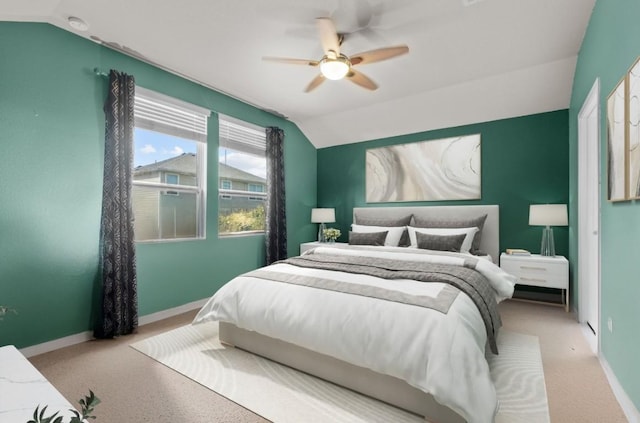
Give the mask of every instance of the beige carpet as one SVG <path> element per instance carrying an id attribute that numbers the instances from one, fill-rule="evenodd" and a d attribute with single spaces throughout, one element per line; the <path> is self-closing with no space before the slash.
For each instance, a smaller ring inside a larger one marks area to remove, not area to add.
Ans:
<path id="1" fill-rule="evenodd" d="M 623 423 L 627 420 L 612 392 L 598 359 L 590 349 L 574 314 L 565 312 L 563 307 L 543 304 L 511 300 L 500 303 L 500 311 L 505 329 L 538 336 L 540 341 L 550 413 L 552 422 L 565 423 Z"/>
<path id="2" fill-rule="evenodd" d="M 336 423 L 357 423 L 380 422 L 415 423 L 425 421 L 419 417 L 383 403 L 238 349 L 224 347 L 219 343 L 217 333 L 217 322 L 194 326 L 189 325 L 137 342 L 131 346 L 197 382 L 266 418 L 277 423 L 322 423 L 330 421 Z M 543 371 L 537 337 L 502 331 L 498 340 L 500 355 L 491 357 L 490 362 L 492 376 L 496 384 L 500 405 L 497 422 L 514 423 L 520 422 L 545 423 L 549 421 Z"/>
<path id="3" fill-rule="evenodd" d="M 136 334 L 112 340 L 91 341 L 32 357 L 30 361 L 68 400 L 74 404 L 92 388 L 103 402 L 96 409 L 97 423 L 139 423 L 143 422 L 164 423 L 182 422 L 189 423 L 269 423 L 265 419 L 129 347 L 131 343 L 189 324 L 197 312 L 193 311 L 140 327 Z M 559 307 L 511 301 L 506 301 L 499 306 L 506 330 L 537 336 L 540 342 L 550 414 L 552 423 L 622 423 L 626 420 L 609 386 L 597 359 L 589 350 L 574 316 Z"/>

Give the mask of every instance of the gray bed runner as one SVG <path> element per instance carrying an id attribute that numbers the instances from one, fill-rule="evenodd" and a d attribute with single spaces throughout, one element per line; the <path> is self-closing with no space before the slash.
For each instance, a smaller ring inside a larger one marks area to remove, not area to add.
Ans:
<path id="1" fill-rule="evenodd" d="M 368 275 L 386 279 L 409 279 L 424 282 L 439 282 L 454 286 L 469 296 L 477 307 L 485 323 L 489 346 L 494 354 L 498 354 L 496 339 L 498 331 L 501 326 L 501 319 L 497 309 L 495 293 L 488 280 L 474 268 L 478 259 L 466 260 L 463 266 L 430 263 L 415 261 L 406 261 L 358 256 L 348 256 L 324 254 L 311 254 L 296 257 L 292 257 L 278 262 L 304 267 Z"/>
<path id="2" fill-rule="evenodd" d="M 292 284 L 356 295 L 374 298 L 382 300 L 429 308 L 445 314 L 447 313 L 451 305 L 460 292 L 460 290 L 448 284 L 434 297 L 423 295 L 415 295 L 368 285 L 338 281 L 337 280 L 273 271 L 268 268 L 258 269 L 245 274 L 244 276 L 254 277 L 263 279 Z"/>

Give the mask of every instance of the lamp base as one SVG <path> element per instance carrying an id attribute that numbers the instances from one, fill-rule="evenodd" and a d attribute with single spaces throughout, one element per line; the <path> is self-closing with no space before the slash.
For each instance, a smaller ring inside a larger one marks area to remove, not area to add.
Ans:
<path id="1" fill-rule="evenodd" d="M 325 223 L 321 223 L 319 224 L 318 237 L 318 242 L 323 243 L 327 242 L 326 241 L 326 238 L 324 234 L 325 227 Z"/>
<path id="2" fill-rule="evenodd" d="M 540 253 L 542 256 L 546 256 L 555 257 L 555 251 L 553 231 L 550 226 L 546 226 L 543 230 L 541 246 Z"/>

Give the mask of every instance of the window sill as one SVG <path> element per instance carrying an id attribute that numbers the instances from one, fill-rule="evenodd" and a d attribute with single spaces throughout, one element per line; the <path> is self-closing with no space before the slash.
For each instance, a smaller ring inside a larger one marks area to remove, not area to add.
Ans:
<path id="1" fill-rule="evenodd" d="M 191 238 L 171 238 L 163 239 L 149 240 L 145 240 L 135 241 L 137 245 L 138 244 L 154 244 L 171 243 L 175 242 L 198 241 L 202 241 L 206 240 L 206 237 L 193 237 Z"/>
<path id="2" fill-rule="evenodd" d="M 217 235 L 219 239 L 229 238 L 233 238 L 250 236 L 261 235 L 265 234 L 265 230 L 258 230 L 254 231 L 251 231 L 233 232 L 221 234 Z"/>

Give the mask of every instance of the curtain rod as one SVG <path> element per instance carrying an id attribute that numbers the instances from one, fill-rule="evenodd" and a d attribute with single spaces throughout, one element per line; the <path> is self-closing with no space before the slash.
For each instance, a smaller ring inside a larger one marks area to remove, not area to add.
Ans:
<path id="1" fill-rule="evenodd" d="M 275 110 L 270 109 L 266 109 L 256 104 L 250 102 L 246 100 L 243 100 L 230 94 L 199 81 L 163 67 L 153 62 L 146 61 L 146 63 L 149 63 L 158 68 L 165 71 L 182 78 L 195 83 L 209 89 L 220 93 L 234 99 L 242 102 L 258 109 L 287 120 L 290 118 Z M 101 70 L 97 67 L 94 67 L 93 70 L 94 74 L 101 77 L 107 77 L 110 75 L 106 72 Z"/>
<path id="2" fill-rule="evenodd" d="M 99 68 L 95 67 L 94 69 L 93 67 L 93 72 L 98 76 L 104 77 L 108 77 L 109 76 L 108 73 L 105 72 L 100 70 Z"/>

